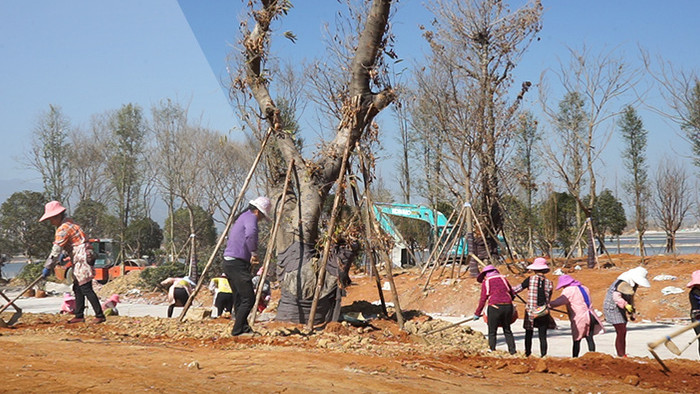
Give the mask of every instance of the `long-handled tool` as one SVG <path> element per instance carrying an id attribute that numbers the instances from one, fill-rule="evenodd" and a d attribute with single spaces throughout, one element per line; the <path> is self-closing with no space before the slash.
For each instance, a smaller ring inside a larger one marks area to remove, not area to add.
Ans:
<path id="1" fill-rule="evenodd" d="M 43 276 L 40 276 L 20 292 L 18 296 L 11 300 L 7 297 L 1 292 L 3 298 L 4 298 L 9 302 L 0 308 L 0 313 L 1 313 L 11 306 L 15 309 L 15 313 L 10 319 L 7 323 L 0 319 L 0 325 L 9 326 L 13 325 L 18 320 L 22 313 L 22 311 L 15 303 L 26 291 L 30 289 L 37 284 L 40 280 L 44 279 Z"/>
<path id="2" fill-rule="evenodd" d="M 429 332 L 424 335 L 426 336 L 431 335 L 441 331 L 445 330 L 461 325 L 461 324 L 475 320 L 479 318 L 479 316 L 473 316 L 468 318 L 450 325 Z"/>
<path id="3" fill-rule="evenodd" d="M 696 340 L 700 338 L 700 334 L 696 335 L 682 350 L 678 348 L 678 346 L 668 338 L 669 339 L 663 343 L 667 348 L 671 352 L 676 355 L 680 355 L 684 351 Z M 686 327 L 683 327 L 683 332 L 695 327 L 700 326 L 700 322 L 696 322 Z"/>
<path id="4" fill-rule="evenodd" d="M 9 302 L 8 306 L 9 305 L 12 305 L 15 311 L 15 312 L 7 322 L 5 322 L 1 317 L 0 320 L 0 327 L 6 328 L 11 326 L 17 322 L 19 318 L 22 314 L 22 310 L 15 304 L 1 291 L 0 292 L 0 296 Z"/>
<path id="5" fill-rule="evenodd" d="M 696 327 L 700 326 L 700 322 L 695 322 L 695 323 L 682 327 L 668 335 L 656 341 L 647 343 L 648 349 L 652 355 L 656 359 L 666 372 L 671 370 L 665 365 L 654 349 L 664 343 L 668 347 L 668 343 L 671 342 L 671 339 L 687 331 Z M 680 350 L 673 343 L 672 347 L 675 347 L 675 350 Z M 675 353 L 671 348 L 670 348 L 668 349 Z"/>

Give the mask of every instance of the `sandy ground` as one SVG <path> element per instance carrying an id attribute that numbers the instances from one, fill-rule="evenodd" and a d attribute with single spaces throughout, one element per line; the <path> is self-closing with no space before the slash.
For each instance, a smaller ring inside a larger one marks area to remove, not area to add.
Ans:
<path id="1" fill-rule="evenodd" d="M 162 294 L 143 294 L 129 298 L 120 307 L 122 316 L 109 318 L 106 324 L 65 325 L 67 317 L 56 314 L 61 297 L 22 298 L 17 303 L 25 312 L 17 326 L 0 330 L 0 346 L 3 350 L 3 361 L 0 365 L 0 392 L 78 392 L 156 391 L 163 392 L 252 390 L 256 392 L 496 392 L 521 392 L 525 387 L 544 392 L 562 391 L 581 392 L 700 392 L 700 366 L 696 342 L 677 359 L 663 345 L 656 348 L 670 370 L 665 372 L 646 350 L 646 343 L 664 336 L 686 323 L 688 311 L 687 292 L 664 296 L 660 290 L 670 285 L 685 289 L 691 272 L 700 268 L 700 256 L 685 256 L 680 260 L 660 256 L 647 265 L 650 279 L 660 274 L 676 276 L 676 280 L 652 281 L 652 288 L 639 290 L 638 298 L 639 322 L 629 325 L 627 358 L 612 357 L 614 333 L 606 324 L 606 333 L 596 337 L 597 352 L 588 353 L 584 342 L 580 359 L 570 359 L 571 339 L 567 320 L 558 321 L 559 329 L 549 332 L 549 356 L 525 358 L 521 352 L 524 335 L 520 321 L 513 326 L 519 355 L 507 356 L 501 334 L 496 353 L 485 352 L 484 322 L 473 322 L 426 337 L 422 334 L 433 324 L 448 325 L 413 311 L 422 310 L 441 320 L 456 321 L 472 314 L 477 304 L 478 286 L 473 279 L 436 275 L 424 292 L 425 277 L 416 269 L 398 272 L 395 277 L 401 302 L 414 335 L 398 330 L 395 321 L 379 319 L 366 328 L 357 328 L 333 322 L 324 329 L 307 334 L 301 326 L 271 321 L 255 324 L 259 335 L 243 338 L 230 338 L 231 322 L 222 318 L 180 323 L 166 318 Z M 604 291 L 619 273 L 638 264 L 632 256 L 613 256 L 613 266 L 603 269 L 566 270 L 592 289 L 594 305 L 601 310 Z M 359 305 L 354 301 L 376 301 L 379 295 L 372 279 L 357 273 L 343 304 Z M 99 294 L 103 298 L 114 292 L 124 294 L 128 289 L 110 283 Z M 682 349 L 694 336 L 691 331 L 672 339 Z M 509 278 L 514 284 L 526 277 L 509 273 Z M 384 291 L 386 301 L 391 301 L 390 292 Z M 537 338 L 532 346 L 538 354 Z M 205 296 L 200 302 L 209 305 Z"/>

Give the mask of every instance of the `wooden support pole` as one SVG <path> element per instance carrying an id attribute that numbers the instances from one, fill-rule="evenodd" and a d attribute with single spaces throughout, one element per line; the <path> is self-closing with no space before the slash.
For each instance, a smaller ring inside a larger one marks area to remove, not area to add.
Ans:
<path id="1" fill-rule="evenodd" d="M 446 238 L 446 233 L 444 230 L 437 238 L 437 240 L 428 258 L 426 263 L 422 269 L 419 278 L 423 276 L 433 260 L 439 258 L 435 256 L 437 254 L 439 257 L 439 250 L 441 254 L 441 250 L 440 246 L 442 243 L 444 238 Z M 447 220 L 448 224 L 452 219 L 456 211 L 453 211 Z M 433 215 L 436 216 L 438 215 Z M 437 226 L 436 229 L 437 231 Z"/>
<path id="2" fill-rule="evenodd" d="M 269 128 L 261 144 L 260 149 L 248 173 L 240 192 L 235 201 L 224 230 L 221 234 L 210 256 L 210 257 L 201 274 L 195 289 L 189 297 L 178 319 L 181 323 L 184 319 L 186 313 L 203 285 L 204 277 L 214 260 L 227 235 L 241 201 L 245 193 L 264 151 L 268 141 L 272 133 L 272 128 Z"/>
<path id="3" fill-rule="evenodd" d="M 348 135 L 348 142 L 343 153 L 342 161 L 340 170 L 336 184 L 336 194 L 334 200 L 333 206 L 331 211 L 329 224 L 327 232 L 327 237 L 322 256 L 320 270 L 318 274 L 316 286 L 313 299 L 306 326 L 309 331 L 313 330 L 315 314 L 322 289 L 325 282 L 325 278 L 327 266 L 333 234 L 337 217 L 337 212 L 341 197 L 344 192 L 344 181 L 351 144 L 351 140 Z"/>
<path id="4" fill-rule="evenodd" d="M 575 242 L 571 245 L 577 245 L 584 232 L 587 227 L 587 220 L 582 226 L 577 236 Z M 571 256 L 571 255 L 575 249 L 573 246 L 572 248 L 567 255 L 563 264 L 562 267 L 566 267 Z"/>
<path id="5" fill-rule="evenodd" d="M 287 193 L 287 189 L 289 184 L 292 171 L 294 167 L 294 159 L 291 159 L 288 168 L 286 175 L 279 205 L 275 215 L 275 220 L 268 244 L 265 257 L 263 264 L 263 269 L 256 291 L 255 302 L 249 318 L 249 326 L 253 328 L 256 319 L 258 306 L 262 296 L 262 291 L 268 272 L 273 251 L 275 248 L 275 241 L 280 224 Z"/>

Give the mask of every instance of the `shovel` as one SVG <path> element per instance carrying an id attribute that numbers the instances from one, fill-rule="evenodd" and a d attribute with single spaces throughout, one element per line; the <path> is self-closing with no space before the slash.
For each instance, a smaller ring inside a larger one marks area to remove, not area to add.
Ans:
<path id="1" fill-rule="evenodd" d="M 37 278 L 30 284 L 19 293 L 19 295 L 12 300 L 7 299 L 3 293 L 3 297 L 7 300 L 9 302 L 0 308 L 0 313 L 1 313 L 7 309 L 8 307 L 12 305 L 16 310 L 19 310 L 14 303 L 28 290 L 30 289 L 37 284 L 40 280 L 45 279 L 41 275 Z"/>

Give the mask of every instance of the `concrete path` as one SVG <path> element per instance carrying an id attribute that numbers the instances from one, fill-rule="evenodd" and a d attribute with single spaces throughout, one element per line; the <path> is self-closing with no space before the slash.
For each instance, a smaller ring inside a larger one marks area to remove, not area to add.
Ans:
<path id="1" fill-rule="evenodd" d="M 660 339 L 684 325 L 653 323 L 630 323 L 627 327 L 627 356 L 653 358 L 648 350 L 647 343 Z M 554 330 L 548 330 L 548 356 L 563 357 L 571 357 L 572 346 L 573 342 L 569 321 L 556 320 L 558 328 Z M 595 336 L 596 352 L 616 355 L 614 343 L 616 335 L 612 325 L 604 323 L 604 333 Z M 697 340 L 679 356 L 671 353 L 663 344 L 656 348 L 657 354 L 663 359 L 669 359 L 678 358 L 694 360 L 700 360 L 698 353 L 698 344 Z M 523 327 L 523 320 L 519 319 L 511 327 L 515 338 L 517 351 L 524 351 L 524 343 L 525 331 Z M 691 329 L 671 340 L 682 350 L 696 335 L 695 332 Z M 480 320 L 463 324 L 488 335 L 487 324 Z M 500 327 L 497 333 L 497 350 L 507 351 L 507 347 Z M 431 316 L 452 322 L 456 322 L 468 318 L 437 315 Z M 533 355 L 539 356 L 539 342 L 537 338 L 537 330 L 535 330 L 533 341 Z M 587 344 L 584 338 L 581 342 L 580 356 L 588 352 Z"/>
<path id="2" fill-rule="evenodd" d="M 670 324 L 652 323 L 629 323 L 628 327 L 627 342 L 627 352 L 629 356 L 652 358 L 647 349 L 647 343 L 660 339 L 683 326 Z M 548 331 L 548 356 L 571 357 L 572 339 L 569 321 L 557 320 L 558 329 Z M 57 296 L 43 298 L 20 298 L 16 303 L 25 313 L 58 313 L 63 297 Z M 120 303 L 118 308 L 122 316 L 143 316 L 166 317 L 167 305 L 162 305 Z M 614 343 L 615 339 L 615 331 L 611 325 L 604 323 L 605 332 L 595 336 L 596 352 L 615 355 Z M 663 345 L 656 348 L 658 355 L 663 359 L 680 358 L 694 360 L 699 360 L 698 351 L 698 345 L 697 340 L 679 356 L 674 355 Z M 520 318 L 512 327 L 518 352 L 524 350 L 524 335 L 523 323 Z M 692 329 L 672 339 L 679 348 L 683 349 L 696 335 Z M 482 320 L 464 324 L 487 335 L 487 326 Z M 497 349 L 506 351 L 507 347 L 500 328 L 497 337 Z M 433 314 L 433 317 L 452 322 L 457 322 L 466 318 Z M 533 342 L 533 355 L 539 356 L 539 342 L 535 331 Z M 582 340 L 580 355 L 584 354 L 588 351 L 586 341 Z M 4 293 L 12 299 L 19 293 L 8 291 Z M 182 308 L 175 308 L 174 316 L 178 316 Z"/>

